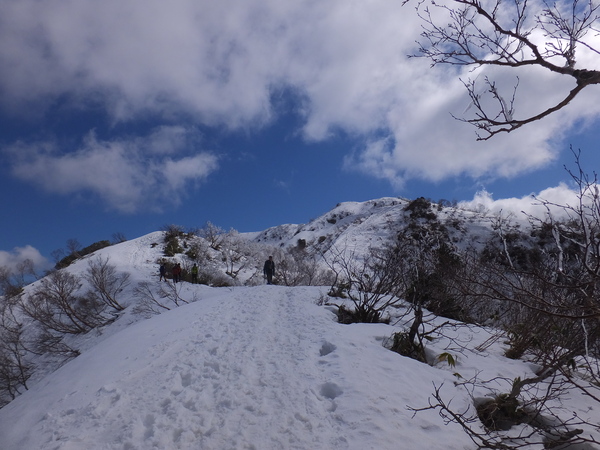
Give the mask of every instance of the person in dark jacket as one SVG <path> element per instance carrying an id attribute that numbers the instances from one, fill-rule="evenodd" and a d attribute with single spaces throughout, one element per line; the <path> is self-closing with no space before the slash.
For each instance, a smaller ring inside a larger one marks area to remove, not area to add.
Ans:
<path id="1" fill-rule="evenodd" d="M 173 266 L 172 270 L 173 282 L 176 283 L 180 281 L 181 281 L 181 274 L 182 270 L 180 264 L 178 263 Z"/>
<path id="2" fill-rule="evenodd" d="M 272 282 L 273 276 L 275 272 L 275 264 L 272 256 L 269 256 L 269 258 L 265 263 L 263 268 L 263 272 L 267 280 L 267 284 L 273 284 Z"/>
<path id="3" fill-rule="evenodd" d="M 166 274 L 166 267 L 164 263 L 161 263 L 159 270 L 160 276 L 159 281 L 163 281 L 161 280 L 167 281 Z"/>

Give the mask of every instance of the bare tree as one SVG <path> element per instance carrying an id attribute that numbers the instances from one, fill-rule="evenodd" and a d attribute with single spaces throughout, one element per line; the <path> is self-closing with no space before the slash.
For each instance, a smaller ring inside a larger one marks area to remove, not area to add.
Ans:
<path id="1" fill-rule="evenodd" d="M 208 241 L 211 247 L 216 250 L 219 250 L 224 233 L 225 235 L 225 230 L 215 225 L 210 222 L 206 222 L 205 226 L 202 229 L 198 230 L 198 235 Z"/>
<path id="2" fill-rule="evenodd" d="M 208 261 L 212 260 L 213 256 L 212 252 L 214 251 L 206 240 L 201 238 L 197 238 L 190 243 L 189 248 L 186 252 L 186 255 L 193 261 L 199 263 L 205 263 Z"/>
<path id="3" fill-rule="evenodd" d="M 553 105 L 535 113 L 519 118 L 514 110 L 519 78 L 507 96 L 495 80 L 485 77 L 481 88 L 473 78 L 463 82 L 472 102 L 475 117 L 458 119 L 476 126 L 479 140 L 486 140 L 499 133 L 513 131 L 524 125 L 541 119 L 563 108 L 588 86 L 600 83 L 600 71 L 576 67 L 576 50 L 583 48 L 588 52 L 600 53 L 592 44 L 598 33 L 598 10 L 600 6 L 595 0 L 568 0 L 564 2 L 528 2 L 524 0 L 493 0 L 489 1 L 473 0 L 454 0 L 444 3 L 431 0 L 418 3 L 417 11 L 424 23 L 418 56 L 430 58 L 432 65 L 443 64 L 478 67 L 493 66 L 522 70 L 528 67 L 544 68 L 559 76 L 570 77 L 575 81 L 572 89 Z"/>
<path id="4" fill-rule="evenodd" d="M 112 234 L 112 243 L 115 244 L 116 244 L 128 241 L 124 233 L 120 232 L 116 232 Z"/>
<path id="5" fill-rule="evenodd" d="M 9 302 L 21 293 L 23 288 L 23 283 L 20 282 L 19 277 L 16 277 L 11 269 L 3 266 L 4 267 L 0 267 L 0 296 L 4 297 L 3 299 L 4 303 Z"/>
<path id="6" fill-rule="evenodd" d="M 139 299 L 139 303 L 134 308 L 134 313 L 149 316 L 161 313 L 191 302 L 180 297 L 182 283 L 174 283 L 170 282 L 164 283 L 160 283 L 140 282 L 134 289 L 134 296 Z M 191 301 L 192 303 L 198 299 L 194 296 Z"/>
<path id="7" fill-rule="evenodd" d="M 230 276 L 231 278 L 236 279 L 241 270 L 245 268 L 251 263 L 252 259 L 253 251 L 251 243 L 239 236 L 239 233 L 232 228 L 228 233 L 220 237 L 219 242 L 219 250 L 221 253 L 221 257 L 226 266 L 226 274 Z"/>
<path id="8" fill-rule="evenodd" d="M 66 255 L 66 253 L 64 249 L 56 249 L 51 252 L 52 261 L 53 260 L 57 265 Z"/>
<path id="9" fill-rule="evenodd" d="M 352 251 L 331 248 L 328 253 L 327 264 L 336 276 L 332 292 L 336 291 L 349 298 L 354 306 L 354 311 L 348 311 L 344 308 L 340 308 L 338 315 L 340 322 L 348 323 L 355 322 L 375 323 L 381 321 L 386 310 L 401 303 L 401 296 L 406 288 L 404 281 L 403 261 L 400 253 L 393 250 L 385 250 L 373 249 L 364 257 L 359 257 Z"/>
<path id="10" fill-rule="evenodd" d="M 89 261 L 88 268 L 85 278 L 89 281 L 91 288 L 88 296 L 96 299 L 105 304 L 116 311 L 120 311 L 124 310 L 124 306 L 118 301 L 117 297 L 129 284 L 130 274 L 124 272 L 118 273 L 115 266 L 109 264 L 109 258 L 103 259 L 100 257 Z"/>
<path id="11" fill-rule="evenodd" d="M 26 260 L 16 276 L 8 267 L 0 267 L 0 408 L 9 402 L 27 388 L 27 382 L 33 371 L 32 365 L 26 360 L 27 350 L 24 337 L 24 327 L 15 314 L 23 294 L 24 272 L 28 272 L 32 265 L 30 260 Z"/>
<path id="12" fill-rule="evenodd" d="M 23 389 L 27 390 L 27 382 L 33 371 L 33 367 L 26 360 L 27 351 L 24 344 L 23 333 L 23 327 L 21 323 L 17 322 L 12 314 L 3 314 L 0 320 L 0 407 L 20 394 Z"/>
<path id="13" fill-rule="evenodd" d="M 309 253 L 304 249 L 294 247 L 286 250 L 278 249 L 274 249 L 271 253 L 275 254 L 277 262 L 277 275 L 281 283 L 287 286 L 298 286 L 302 285 L 307 286 L 322 285 L 326 285 L 331 283 L 333 275 L 331 271 L 322 269 L 320 262 L 321 256 Z"/>
<path id="14" fill-rule="evenodd" d="M 96 299 L 76 295 L 81 286 L 79 279 L 75 276 L 63 270 L 58 270 L 43 279 L 33 293 L 21 300 L 21 307 L 24 313 L 35 321 L 52 335 L 76 334 L 85 333 L 96 327 L 107 323 L 109 319 L 103 312 L 106 306 Z"/>
<path id="15" fill-rule="evenodd" d="M 82 248 L 82 246 L 78 240 L 74 238 L 71 238 L 67 240 L 67 249 L 70 255 L 72 255 L 77 258 L 80 257 L 79 252 Z"/>
<path id="16" fill-rule="evenodd" d="M 524 237 L 498 220 L 497 227 L 498 238 L 481 255 L 471 252 L 463 255 L 466 270 L 462 271 L 459 289 L 467 300 L 478 300 L 485 308 L 472 308 L 477 319 L 483 319 L 482 312 L 490 306 L 497 311 L 494 323 L 508 334 L 510 347 L 506 355 L 515 358 L 525 357 L 538 365 L 534 375 L 523 379 L 516 379 L 484 401 L 473 399 L 478 411 L 456 411 L 442 397 L 438 388 L 429 407 L 438 409 L 445 419 L 459 423 L 480 448 L 514 449 L 527 447 L 535 443 L 551 448 L 587 448 L 586 443 L 598 443 L 598 422 L 554 407 L 565 396 L 575 391 L 600 402 L 600 321 L 600 191 L 596 177 L 590 178 L 582 171 L 577 154 L 577 170 L 570 173 L 578 189 L 577 201 L 570 204 L 560 204 L 538 199 L 548 212 L 544 219 L 532 218 L 531 228 Z M 470 390 L 484 387 L 486 382 L 479 380 L 463 383 Z M 515 424 L 528 424 L 528 428 L 510 429 Z"/>

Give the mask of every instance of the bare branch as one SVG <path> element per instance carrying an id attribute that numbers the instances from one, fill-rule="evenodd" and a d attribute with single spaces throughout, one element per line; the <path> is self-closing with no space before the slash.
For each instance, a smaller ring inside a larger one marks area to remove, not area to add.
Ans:
<path id="1" fill-rule="evenodd" d="M 417 7 L 417 13 L 424 22 L 419 51 L 416 56 L 430 58 L 432 65 L 443 64 L 480 67 L 485 66 L 506 67 L 516 69 L 527 67 L 542 67 L 558 75 L 572 77 L 577 84 L 559 101 L 542 111 L 520 118 L 515 117 L 514 102 L 518 81 L 513 90 L 512 100 L 507 103 L 494 81 L 486 78 L 486 88 L 482 94 L 475 91 L 475 81 L 463 82 L 472 101 L 467 111 L 475 106 L 474 118 L 455 118 L 475 126 L 478 131 L 478 140 L 486 140 L 500 133 L 509 133 L 525 125 L 542 119 L 567 106 L 585 87 L 600 83 L 600 70 L 576 69 L 576 49 L 580 45 L 596 53 L 600 52 L 584 39 L 598 21 L 598 5 L 591 1 L 573 0 L 568 9 L 568 3 L 545 4 L 541 9 L 535 9 L 524 0 L 482 2 L 478 0 L 455 0 L 449 5 L 432 2 L 420 2 Z M 494 100 L 491 107 L 481 102 L 482 95 Z M 443 13 L 445 19 L 439 18 L 439 13 Z"/>

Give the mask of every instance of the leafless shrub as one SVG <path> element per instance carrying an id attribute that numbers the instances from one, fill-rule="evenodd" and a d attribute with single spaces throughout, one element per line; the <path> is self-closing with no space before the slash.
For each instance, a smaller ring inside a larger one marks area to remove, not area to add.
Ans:
<path id="1" fill-rule="evenodd" d="M 3 303 L 5 304 L 9 303 L 18 297 L 22 291 L 23 287 L 23 282 L 17 277 L 16 277 L 11 269 L 7 267 L 0 267 L 0 295 L 4 296 Z"/>
<path id="2" fill-rule="evenodd" d="M 32 365 L 26 360 L 27 350 L 24 345 L 23 330 L 22 324 L 18 323 L 11 314 L 4 314 L 0 319 L 0 407 L 12 400 L 24 390 L 27 390 L 27 382 L 33 371 Z"/>
<path id="3" fill-rule="evenodd" d="M 59 358 L 58 364 L 61 365 L 67 361 L 78 356 L 81 352 L 67 343 L 64 339 L 65 335 L 53 332 L 54 331 L 38 326 L 36 335 L 27 344 L 27 350 L 36 355 L 40 356 L 49 354 Z"/>
<path id="4" fill-rule="evenodd" d="M 209 244 L 214 250 L 219 250 L 222 238 L 226 231 L 210 222 L 207 222 L 204 227 L 198 230 L 198 236 L 203 237 Z"/>
<path id="5" fill-rule="evenodd" d="M 67 240 L 66 246 L 68 253 L 72 255 L 76 258 L 78 258 L 81 256 L 79 252 L 82 248 L 81 244 L 78 240 L 74 238 L 71 238 Z"/>
<path id="6" fill-rule="evenodd" d="M 164 242 L 166 243 L 175 238 L 180 237 L 184 235 L 185 231 L 184 227 L 174 224 L 167 224 L 160 228 L 164 233 Z"/>
<path id="7" fill-rule="evenodd" d="M 279 250 L 273 252 L 277 261 L 277 278 L 280 284 L 288 286 L 309 286 L 328 285 L 332 283 L 334 275 L 330 270 L 324 270 L 319 263 L 321 256 L 309 253 L 306 250 L 295 247 L 288 250 Z"/>
<path id="8" fill-rule="evenodd" d="M 117 244 L 122 243 L 127 241 L 127 239 L 124 233 L 120 232 L 116 232 L 112 234 L 112 242 L 113 244 Z"/>
<path id="9" fill-rule="evenodd" d="M 124 310 L 124 306 L 118 301 L 117 297 L 129 284 L 130 273 L 118 273 L 115 266 L 109 264 L 109 258 L 104 259 L 100 257 L 89 261 L 87 272 L 85 277 L 90 284 L 91 289 L 88 293 L 88 298 L 93 298 L 118 312 Z"/>
<path id="10" fill-rule="evenodd" d="M 87 332 L 96 327 L 105 324 L 111 319 L 104 314 L 106 305 L 96 299 L 77 295 L 81 285 L 77 277 L 63 270 L 58 270 L 43 279 L 35 291 L 21 302 L 21 308 L 26 315 L 34 320 L 42 327 L 52 333 L 67 334 L 79 334 Z"/>
<path id="11" fill-rule="evenodd" d="M 399 254 L 392 252 L 382 252 L 374 250 L 364 258 L 358 258 L 354 252 L 331 249 L 327 263 L 330 268 L 335 274 L 336 282 L 331 290 L 342 284 L 347 288 L 344 293 L 352 302 L 354 306 L 353 312 L 342 309 L 342 321 L 346 324 L 350 321 L 372 323 L 381 321 L 387 308 L 397 305 L 402 301 L 398 296 L 403 290 L 404 285 L 402 272 L 396 263 L 400 262 L 396 258 Z"/>
<path id="12" fill-rule="evenodd" d="M 545 219 L 531 218 L 532 234 L 522 241 L 517 233 L 498 221 L 496 246 L 479 255 L 471 251 L 463 259 L 467 270 L 460 272 L 459 289 L 475 308 L 474 315 L 478 320 L 484 319 L 483 311 L 495 310 L 494 324 L 507 332 L 510 346 L 506 356 L 526 359 L 540 365 L 534 377 L 513 380 L 511 388 L 503 392 L 494 392 L 488 400 L 475 402 L 479 416 L 475 417 L 472 412 L 457 412 L 441 398 L 440 391 L 436 390 L 431 408 L 438 409 L 444 418 L 461 424 L 469 436 L 482 448 L 512 449 L 523 448 L 536 444 L 549 448 L 590 448 L 589 444 L 597 444 L 597 437 L 584 430 L 600 432 L 597 421 L 586 419 L 565 411 L 559 412 L 555 407 L 568 392 L 577 390 L 588 398 L 600 401 L 600 376 L 598 361 L 600 354 L 600 289 L 600 193 L 596 178 L 590 179 L 583 172 L 577 158 L 578 170 L 570 173 L 578 189 L 578 203 L 561 205 L 537 199 L 549 211 Z M 483 431 L 472 425 L 478 419 L 486 426 Z M 485 383 L 471 381 L 471 387 L 483 387 Z M 526 428 L 512 428 L 519 423 L 528 424 Z"/>
<path id="13" fill-rule="evenodd" d="M 465 381 L 455 384 L 468 392 L 472 403 L 462 410 L 458 410 L 441 394 L 443 385 L 434 387 L 434 391 L 427 407 L 419 408 L 409 407 L 415 414 L 425 410 L 437 410 L 444 421 L 458 423 L 479 449 L 490 449 L 509 450 L 530 448 L 537 446 L 550 449 L 560 449 L 575 448 L 583 450 L 592 450 L 598 442 L 588 431 L 597 426 L 556 407 L 556 401 L 570 389 L 569 382 L 563 377 L 548 372 L 531 378 L 510 380 L 499 378 L 491 380 L 479 380 L 477 376 Z M 476 389 L 490 393 L 485 397 L 476 397 L 472 394 Z M 498 385 L 504 385 L 507 389 L 503 392 L 498 390 Z"/>
<path id="14" fill-rule="evenodd" d="M 211 248 L 206 240 L 202 239 L 196 239 L 189 245 L 189 249 L 184 253 L 193 261 L 199 263 L 204 263 L 212 260 L 213 256 L 211 252 Z"/>
<path id="15" fill-rule="evenodd" d="M 222 236 L 219 241 L 219 252 L 220 250 L 222 260 L 226 266 L 226 274 L 234 279 L 237 278 L 238 274 L 251 263 L 252 259 L 253 251 L 251 244 L 247 241 L 239 236 L 238 232 L 234 230 L 230 230 L 228 233 Z"/>
<path id="16" fill-rule="evenodd" d="M 140 315 L 149 316 L 161 313 L 190 302 L 180 297 L 182 283 L 162 282 L 155 283 L 145 282 L 140 282 L 134 289 L 134 295 L 139 301 L 134 308 L 133 312 Z M 195 297 L 192 301 L 196 301 Z"/>

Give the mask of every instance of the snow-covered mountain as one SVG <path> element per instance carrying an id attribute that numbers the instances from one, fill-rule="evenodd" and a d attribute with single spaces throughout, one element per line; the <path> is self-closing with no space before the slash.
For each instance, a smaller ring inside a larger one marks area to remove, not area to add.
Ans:
<path id="1" fill-rule="evenodd" d="M 373 246 L 380 246 L 394 239 L 399 231 L 412 221 L 425 222 L 434 222 L 444 226 L 453 242 L 465 245 L 481 242 L 489 237 L 494 217 L 485 213 L 467 210 L 447 205 L 433 203 L 426 199 L 409 200 L 400 198 L 385 197 L 379 199 L 362 202 L 346 202 L 336 205 L 332 210 L 305 224 L 295 225 L 290 224 L 277 226 L 258 233 L 250 234 L 256 242 L 262 242 L 286 247 L 299 245 L 299 241 L 309 249 L 325 250 L 333 246 L 340 248 L 349 248 L 359 253 L 363 253 Z"/>
<path id="2" fill-rule="evenodd" d="M 474 411 L 473 399 L 510 391 L 512 379 L 534 376 L 535 366 L 526 362 L 504 358 L 505 342 L 498 330 L 457 324 L 427 345 L 428 365 L 390 351 L 385 345 L 396 332 L 406 329 L 411 315 L 405 315 L 408 305 L 390 311 L 390 324 L 339 324 L 334 311 L 344 300 L 327 298 L 328 286 L 266 286 L 260 275 L 265 255 L 276 249 L 301 247 L 322 254 L 335 247 L 352 250 L 358 254 L 392 239 L 412 220 L 442 224 L 455 245 L 478 245 L 491 230 L 491 219 L 481 214 L 441 205 L 414 211 L 407 200 L 387 198 L 362 203 L 344 203 L 304 225 L 282 225 L 258 233 L 230 234 L 236 245 L 245 242 L 241 260 L 229 260 L 222 244 L 211 246 L 208 240 L 185 234 L 178 239 L 182 251 L 165 258 L 165 232 L 157 232 L 104 248 L 78 260 L 63 270 L 77 278 L 83 293 L 88 287 L 89 262 L 107 261 L 119 273 L 129 273 L 127 283 L 116 295 L 123 308 L 110 321 L 87 332 L 65 337 L 65 344 L 80 355 L 67 360 L 46 355 L 26 356 L 36 365 L 25 389 L 0 411 L 0 450 L 11 450 L 282 449 L 407 449 L 472 449 L 477 448 L 457 423 L 448 423 L 433 409 L 413 411 L 430 406 L 435 390 L 459 412 Z M 211 287 L 202 284 L 158 282 L 158 261 L 180 262 L 187 270 L 191 265 L 188 252 L 204 252 L 205 271 L 233 279 L 224 273 L 230 269 L 238 272 L 229 286 Z M 596 402 L 575 392 L 567 399 L 556 400 L 556 407 L 589 420 L 600 419 Z M 460 381 L 472 379 L 489 380 L 485 387 L 466 388 Z M 24 296 L 31 295 L 45 283 L 42 279 L 25 287 Z M 432 317 L 432 326 L 448 321 Z M 34 325 L 21 317 L 24 329 Z M 162 302 L 166 309 L 153 304 L 152 299 Z M 483 424 L 472 424 L 477 429 L 483 431 Z"/>

